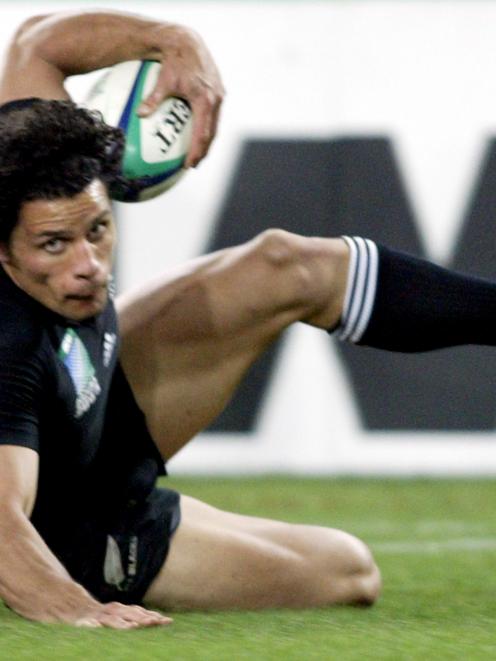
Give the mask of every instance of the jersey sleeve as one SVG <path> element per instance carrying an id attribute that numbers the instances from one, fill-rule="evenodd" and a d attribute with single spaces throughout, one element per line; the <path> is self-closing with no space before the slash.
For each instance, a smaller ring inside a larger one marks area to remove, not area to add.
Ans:
<path id="1" fill-rule="evenodd" d="M 32 321 L 19 316 L 19 309 L 2 305 L 0 312 L 1 316 L 0 323 L 0 444 L 19 445 L 38 451 L 38 432 L 39 410 L 43 393 L 43 365 L 39 352 L 41 332 L 35 328 Z"/>

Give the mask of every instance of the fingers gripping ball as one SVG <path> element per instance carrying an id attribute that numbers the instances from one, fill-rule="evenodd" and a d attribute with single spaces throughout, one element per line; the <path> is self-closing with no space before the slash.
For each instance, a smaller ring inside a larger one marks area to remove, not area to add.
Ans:
<path id="1" fill-rule="evenodd" d="M 86 107 L 101 112 L 106 123 L 124 130 L 126 144 L 122 164 L 123 184 L 113 198 L 127 202 L 136 202 L 153 198 L 172 187 L 183 175 L 185 171 L 183 167 L 190 144 L 192 128 L 192 112 L 186 101 L 175 97 L 166 98 L 151 116 L 139 117 L 136 112 L 142 102 L 154 89 L 161 66 L 159 62 L 145 61 L 131 61 L 114 65 L 99 79 L 90 91 L 85 103 Z"/>

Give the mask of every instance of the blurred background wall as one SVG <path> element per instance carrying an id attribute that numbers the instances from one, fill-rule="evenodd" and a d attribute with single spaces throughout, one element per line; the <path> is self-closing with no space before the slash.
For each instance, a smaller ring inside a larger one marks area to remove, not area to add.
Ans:
<path id="1" fill-rule="evenodd" d="M 121 292 L 197 254 L 246 240 L 267 227 L 281 227 L 308 235 L 360 234 L 468 272 L 496 278 L 496 3 L 476 0 L 414 1 L 199 1 L 126 3 L 1 2 L 0 39 L 4 44 L 18 24 L 29 15 L 57 10 L 102 7 L 125 9 L 192 26 L 202 34 L 219 64 L 228 91 L 218 135 L 208 159 L 167 194 L 151 202 L 117 207 L 120 235 L 118 278 Z M 416 356 L 397 356 L 382 352 L 340 346 L 326 334 L 299 324 L 289 330 L 272 352 L 257 365 L 222 418 L 170 463 L 173 471 L 201 472 L 286 471 L 321 473 L 396 474 L 494 474 L 496 470 L 496 350 L 469 347 Z M 81 100 L 94 78 L 95 74 L 70 80 L 70 93 Z"/>

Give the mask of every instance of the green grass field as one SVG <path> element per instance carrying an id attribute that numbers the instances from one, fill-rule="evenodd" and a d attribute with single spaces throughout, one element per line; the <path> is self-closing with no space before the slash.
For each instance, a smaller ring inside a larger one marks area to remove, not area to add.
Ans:
<path id="1" fill-rule="evenodd" d="M 383 573 L 384 589 L 381 600 L 373 609 L 333 608 L 305 611 L 283 611 L 174 614 L 175 622 L 170 628 L 124 632 L 105 630 L 81 630 L 59 625 L 41 625 L 23 621 L 5 608 L 0 608 L 0 660 L 139 660 L 158 659 L 211 661 L 264 660 L 350 659 L 413 660 L 463 659 L 467 661 L 496 659 L 496 480 L 405 480 L 309 479 L 275 477 L 246 479 L 169 479 L 175 488 L 225 509 L 299 522 L 324 524 L 342 528 L 358 535 L 371 545 Z"/>

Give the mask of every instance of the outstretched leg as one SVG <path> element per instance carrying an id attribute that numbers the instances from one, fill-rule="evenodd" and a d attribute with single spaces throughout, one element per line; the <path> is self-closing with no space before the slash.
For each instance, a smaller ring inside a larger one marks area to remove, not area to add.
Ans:
<path id="1" fill-rule="evenodd" d="M 496 345 L 496 283 L 449 270 L 415 257 L 357 237 L 346 239 L 351 251 L 349 296 L 345 302 L 344 321 L 340 336 L 353 342 L 392 351 L 407 352 L 421 352 L 446 347 L 467 344 Z"/>
<path id="2" fill-rule="evenodd" d="M 291 524 L 239 515 L 221 511 L 186 496 L 181 497 L 182 522 L 172 541 L 167 561 L 147 592 L 144 602 L 163 609 L 253 609 L 273 607 L 314 607 L 335 604 L 371 605 L 380 593 L 380 574 L 367 547 L 357 538 L 338 530 L 315 526 Z"/>
<path id="3" fill-rule="evenodd" d="M 153 436 L 165 457 L 170 457 L 195 434 L 209 424 L 224 408 L 245 372 L 265 348 L 292 322 L 301 321 L 326 329 L 338 328 L 339 337 L 351 342 L 394 351 L 415 352 L 462 344 L 496 344 L 496 283 L 459 274 L 361 238 L 332 239 L 306 238 L 278 230 L 269 230 L 244 245 L 222 251 L 195 261 L 170 278 L 162 279 L 147 289 L 125 298 L 120 303 L 120 320 L 123 339 L 122 359 L 124 367 L 139 402 L 145 413 Z"/>

